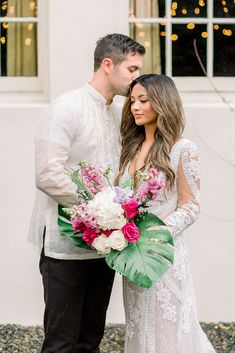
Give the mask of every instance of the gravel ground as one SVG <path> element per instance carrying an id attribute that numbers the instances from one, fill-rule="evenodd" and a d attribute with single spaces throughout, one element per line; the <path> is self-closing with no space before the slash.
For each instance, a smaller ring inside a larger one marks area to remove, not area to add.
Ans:
<path id="1" fill-rule="evenodd" d="M 43 332 L 42 327 L 38 326 L 28 327 L 17 325 L 0 325 L 0 353 L 39 353 L 43 337 Z M 202 327 L 207 334 L 217 353 L 235 353 L 235 323 L 227 323 L 222 322 L 218 323 L 201 323 Z M 108 325 L 106 328 L 104 337 L 102 341 L 101 350 L 102 353 L 123 353 L 124 337 L 124 325 Z"/>

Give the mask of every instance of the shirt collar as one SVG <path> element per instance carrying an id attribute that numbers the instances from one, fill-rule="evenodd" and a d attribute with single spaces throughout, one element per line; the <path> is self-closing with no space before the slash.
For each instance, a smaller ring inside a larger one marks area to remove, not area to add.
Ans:
<path id="1" fill-rule="evenodd" d="M 91 84 L 87 83 L 85 86 L 85 88 L 90 95 L 99 102 L 107 107 L 108 106 L 110 105 L 107 105 L 106 100 L 103 95 L 98 92 Z"/>

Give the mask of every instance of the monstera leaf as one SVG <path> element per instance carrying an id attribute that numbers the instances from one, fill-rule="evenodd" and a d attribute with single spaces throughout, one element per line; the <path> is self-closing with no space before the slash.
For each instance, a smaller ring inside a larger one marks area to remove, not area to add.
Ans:
<path id="1" fill-rule="evenodd" d="M 129 243 L 127 247 L 121 252 L 113 250 L 106 256 L 106 262 L 111 268 L 123 275 L 133 282 L 144 288 L 150 288 L 170 267 L 173 262 L 174 255 L 173 246 L 173 239 L 170 232 L 165 229 L 154 230 L 149 231 L 148 228 L 156 226 L 163 226 L 165 225 L 163 221 L 153 214 L 149 213 L 142 215 L 138 215 L 135 219 L 135 223 L 141 233 L 140 237 L 136 243 Z"/>
<path id="2" fill-rule="evenodd" d="M 82 238 L 82 234 L 80 233 L 74 233 L 74 228 L 73 230 L 72 224 L 68 215 L 64 213 L 63 208 L 63 206 L 59 205 L 58 206 L 58 218 L 57 222 L 60 230 L 60 235 L 69 237 L 77 247 L 88 249 L 92 250 L 91 249 L 85 242 Z"/>

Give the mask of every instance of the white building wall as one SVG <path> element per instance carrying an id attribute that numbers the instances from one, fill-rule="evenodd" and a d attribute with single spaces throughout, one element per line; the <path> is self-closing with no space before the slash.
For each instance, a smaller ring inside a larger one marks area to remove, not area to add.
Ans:
<path id="1" fill-rule="evenodd" d="M 225 104 L 220 103 L 217 95 L 202 94 L 182 95 L 187 118 L 186 136 L 194 140 L 199 147 L 201 159 L 202 195 L 201 217 L 186 233 L 190 253 L 200 321 L 235 321 L 235 288 L 234 275 L 235 259 L 234 255 L 235 241 L 235 214 L 234 210 L 235 190 L 235 113 L 231 113 Z M 0 205 L 1 223 L 0 252 L 0 323 L 41 324 L 43 313 L 43 297 L 41 280 L 38 268 L 38 256 L 26 240 L 34 196 L 34 135 L 40 117 L 48 102 L 40 103 L 41 99 L 27 95 L 22 103 L 15 103 L 21 99 L 17 95 L 8 103 L 0 103 L 0 143 L 1 165 L 0 183 L 1 191 Z M 55 0 L 50 0 L 48 11 L 48 49 L 48 61 L 45 66 L 48 75 L 48 101 L 68 90 L 79 87 L 91 78 L 95 43 L 98 38 L 108 33 L 126 31 L 122 25 L 124 14 L 118 12 L 125 0 L 85 0 L 71 0 L 67 2 Z M 124 313 L 122 305 L 121 278 L 117 275 L 108 313 L 107 322 L 120 323 L 124 322 Z"/>

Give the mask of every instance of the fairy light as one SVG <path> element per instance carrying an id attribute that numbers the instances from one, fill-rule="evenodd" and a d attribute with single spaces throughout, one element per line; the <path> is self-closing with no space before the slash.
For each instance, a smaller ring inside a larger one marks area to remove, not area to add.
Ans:
<path id="1" fill-rule="evenodd" d="M 195 10 L 194 11 L 197 16 L 200 12 L 200 9 L 199 8 L 195 8 Z"/>
<path id="2" fill-rule="evenodd" d="M 145 36 L 145 32 L 143 31 L 142 31 L 138 33 L 138 35 L 141 39 L 142 38 Z"/>
<path id="3" fill-rule="evenodd" d="M 223 10 L 225 13 L 228 13 L 228 8 L 226 7 L 224 7 Z"/>
<path id="4" fill-rule="evenodd" d="M 25 44 L 26 46 L 30 46 L 32 41 L 30 38 L 26 38 L 25 40 Z"/>
<path id="5" fill-rule="evenodd" d="M 215 30 L 218 30 L 219 29 L 219 25 L 217 24 L 215 24 L 214 27 Z"/>
<path id="6" fill-rule="evenodd" d="M 28 25 L 28 29 L 30 32 L 33 28 L 33 25 L 34 24 L 30 23 Z"/>
<path id="7" fill-rule="evenodd" d="M 195 24 L 193 23 L 188 23 L 187 26 L 188 29 L 194 29 L 195 28 Z"/>
<path id="8" fill-rule="evenodd" d="M 15 7 L 14 6 L 10 6 L 9 11 L 10 14 L 13 15 L 15 11 Z"/>
<path id="9" fill-rule="evenodd" d="M 6 38 L 5 37 L 1 37 L 0 41 L 1 41 L 2 44 L 5 44 L 6 42 Z"/>
<path id="10" fill-rule="evenodd" d="M 200 0 L 199 3 L 200 6 L 203 7 L 205 6 L 205 2 L 202 0 Z"/>
<path id="11" fill-rule="evenodd" d="M 36 2 L 33 1 L 29 3 L 29 9 L 31 10 L 35 10 L 36 6 Z"/>
<path id="12" fill-rule="evenodd" d="M 4 1 L 2 4 L 2 10 L 6 11 L 4 10 L 6 10 L 8 5 L 7 6 L 7 1 Z M 4 38 L 3 36 L 2 38 Z"/>
<path id="13" fill-rule="evenodd" d="M 226 1 L 223 0 L 222 3 L 223 6 L 226 6 Z"/>
<path id="14" fill-rule="evenodd" d="M 143 27 L 143 24 L 138 22 L 134 24 L 136 25 L 135 26 L 140 29 L 144 28 Z"/>
<path id="15" fill-rule="evenodd" d="M 208 37 L 208 33 L 206 32 L 202 32 L 201 35 L 203 38 L 207 38 Z"/>
<path id="16" fill-rule="evenodd" d="M 224 29 L 223 29 L 222 33 L 224 34 L 222 35 L 228 36 L 232 36 L 232 30 Z"/>
<path id="17" fill-rule="evenodd" d="M 150 48 L 151 45 L 149 41 L 146 41 L 143 43 L 146 48 Z"/>
<path id="18" fill-rule="evenodd" d="M 171 36 L 171 40 L 174 41 L 176 41 L 178 39 L 178 35 L 176 34 L 172 34 Z"/>
<path id="19" fill-rule="evenodd" d="M 182 9 L 182 14 L 186 15 L 187 13 L 187 9 L 183 8 L 185 9 Z"/>
<path id="20" fill-rule="evenodd" d="M 5 22 L 4 22 L 2 26 L 3 26 L 4 29 L 8 29 L 9 27 L 9 23 Z"/>
<path id="21" fill-rule="evenodd" d="M 176 16 L 176 11 L 175 10 L 171 10 L 171 14 L 172 16 Z"/>
<path id="22" fill-rule="evenodd" d="M 166 36 L 166 32 L 165 31 L 161 31 L 160 33 L 160 37 L 161 36 L 165 37 Z"/>
<path id="23" fill-rule="evenodd" d="M 172 2 L 172 9 L 175 10 L 176 10 L 178 6 L 177 2 Z"/>

